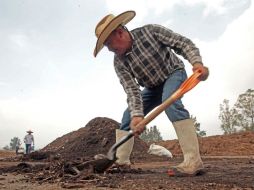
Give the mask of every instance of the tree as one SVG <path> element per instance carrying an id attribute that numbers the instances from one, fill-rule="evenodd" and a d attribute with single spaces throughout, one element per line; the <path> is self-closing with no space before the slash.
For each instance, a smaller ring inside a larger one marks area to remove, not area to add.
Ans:
<path id="1" fill-rule="evenodd" d="M 224 132 L 224 134 L 229 134 L 233 133 L 237 131 L 237 129 L 241 131 L 254 131 L 254 91 L 253 89 L 249 89 L 244 93 L 239 95 L 237 100 L 232 109 L 230 109 L 229 105 L 229 101 L 225 99 L 221 105 L 220 103 L 220 113 L 219 118 L 222 122 L 221 127 Z"/>
<path id="2" fill-rule="evenodd" d="M 202 130 L 200 130 L 200 123 L 198 123 L 196 117 L 194 117 L 191 115 L 192 120 L 193 118 L 194 124 L 194 128 L 195 126 L 197 136 L 200 137 L 206 136 L 206 131 Z"/>
<path id="3" fill-rule="evenodd" d="M 17 145 L 19 145 L 20 141 L 21 140 L 17 137 L 15 137 L 11 139 L 10 146 L 10 150 L 15 150 Z"/>
<path id="4" fill-rule="evenodd" d="M 10 150 L 10 147 L 7 145 L 2 148 L 5 150 Z"/>
<path id="5" fill-rule="evenodd" d="M 161 140 L 163 140 L 159 131 L 156 125 L 155 126 L 148 128 L 140 135 L 140 138 L 146 142 L 157 142 Z"/>
<path id="6" fill-rule="evenodd" d="M 239 95 L 239 96 L 236 103 L 235 102 L 234 108 L 237 112 L 238 113 L 237 118 L 237 124 L 242 130 L 247 131 L 254 131 L 254 91 L 253 89 L 249 89 L 244 93 Z"/>
<path id="7" fill-rule="evenodd" d="M 236 132 L 237 130 L 236 128 L 237 124 L 237 120 L 238 114 L 236 109 L 230 109 L 229 102 L 229 100 L 225 99 L 224 99 L 222 104 L 220 104 L 220 112 L 219 119 L 221 120 L 222 124 L 221 123 L 221 128 L 224 132 L 224 134 L 231 134 Z"/>

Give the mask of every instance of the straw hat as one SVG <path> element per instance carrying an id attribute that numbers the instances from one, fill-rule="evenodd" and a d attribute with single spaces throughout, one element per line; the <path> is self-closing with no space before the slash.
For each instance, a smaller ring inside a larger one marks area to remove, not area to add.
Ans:
<path id="1" fill-rule="evenodd" d="M 33 131 L 29 130 L 25 132 L 29 133 L 33 133 Z"/>
<path id="2" fill-rule="evenodd" d="M 136 14 L 135 11 L 127 11 L 117 15 L 119 16 L 115 16 L 112 14 L 110 14 L 104 17 L 97 25 L 95 29 L 95 34 L 97 38 L 96 46 L 94 50 L 94 55 L 96 58 L 96 56 L 101 49 L 102 49 L 104 45 L 103 45 L 106 40 L 111 33 L 113 31 L 120 25 L 124 25 L 126 24 L 135 17 Z"/>

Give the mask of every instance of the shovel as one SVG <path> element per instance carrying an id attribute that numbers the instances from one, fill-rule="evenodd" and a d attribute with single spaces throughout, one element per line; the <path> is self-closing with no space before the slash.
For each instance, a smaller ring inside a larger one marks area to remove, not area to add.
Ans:
<path id="1" fill-rule="evenodd" d="M 197 70 L 187 79 L 181 85 L 178 90 L 177 90 L 167 99 L 153 111 L 140 122 L 137 126 L 145 126 L 149 123 L 162 112 L 173 103 L 187 92 L 196 86 L 200 81 L 198 78 L 201 74 L 201 70 Z M 120 140 L 111 147 L 107 154 L 108 155 L 104 155 L 100 154 L 100 158 L 94 161 L 93 164 L 93 168 L 95 172 L 100 173 L 101 173 L 108 169 L 117 159 L 116 154 L 117 148 L 134 136 L 134 133 L 131 129 L 128 134 L 120 139 Z"/>

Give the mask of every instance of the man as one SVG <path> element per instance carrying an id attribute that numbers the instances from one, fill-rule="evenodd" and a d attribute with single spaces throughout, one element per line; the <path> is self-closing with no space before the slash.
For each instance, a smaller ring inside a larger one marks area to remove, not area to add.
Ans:
<path id="1" fill-rule="evenodd" d="M 24 141 L 26 148 L 25 146 L 26 150 L 26 154 L 29 154 L 31 152 L 32 148 L 32 143 L 34 146 L 34 138 L 32 134 L 33 132 L 30 130 L 28 130 L 27 132 L 28 134 L 24 137 Z"/>
<path id="2" fill-rule="evenodd" d="M 95 57 L 101 49 L 105 46 L 114 53 L 114 67 L 117 75 L 127 95 L 128 107 L 123 115 L 120 129 L 116 131 L 116 141 L 128 134 L 128 130 L 132 129 L 136 136 L 144 132 L 145 126 L 136 127 L 138 123 L 143 120 L 144 116 L 154 108 L 159 105 L 178 89 L 181 84 L 187 77 L 183 62 L 175 53 L 179 54 L 189 61 L 193 67 L 193 71 L 201 70 L 200 80 L 206 80 L 208 76 L 208 68 L 203 66 L 202 60 L 198 49 L 191 40 L 172 31 L 160 25 L 148 25 L 129 31 L 125 26 L 129 21 L 135 17 L 135 11 L 127 11 L 117 16 L 111 14 L 104 17 L 97 25 L 95 29 L 96 38 L 98 38 L 94 52 Z M 174 126 L 184 157 L 184 161 L 177 166 L 171 167 L 168 171 L 169 176 L 193 176 L 203 172 L 204 167 L 200 155 L 198 142 L 194 125 L 187 110 L 184 107 L 180 99 L 165 110 L 167 116 Z M 130 165 L 130 155 L 132 151 L 134 142 L 134 137 L 117 149 L 117 164 L 124 166 Z M 141 92 L 140 86 L 145 87 Z"/>

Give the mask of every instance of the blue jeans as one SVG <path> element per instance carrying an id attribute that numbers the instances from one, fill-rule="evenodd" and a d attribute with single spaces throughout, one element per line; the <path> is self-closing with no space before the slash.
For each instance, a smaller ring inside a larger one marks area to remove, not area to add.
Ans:
<path id="1" fill-rule="evenodd" d="M 144 89 L 141 93 L 143 101 L 143 105 L 144 115 L 148 114 L 150 111 L 159 105 L 174 93 L 186 79 L 187 75 L 185 70 L 177 70 L 168 77 L 166 81 L 162 84 L 154 88 L 144 88 Z M 189 119 L 190 117 L 189 112 L 185 109 L 183 104 L 182 103 L 181 99 L 178 99 L 165 110 L 167 116 L 171 122 L 175 122 L 180 120 Z M 126 131 L 130 130 L 130 120 L 131 122 L 130 113 L 127 107 L 124 113 L 122 119 L 120 127 L 120 130 L 124 130 Z"/>
<path id="2" fill-rule="evenodd" d="M 31 150 L 31 144 L 26 144 L 26 154 L 30 154 Z"/>

